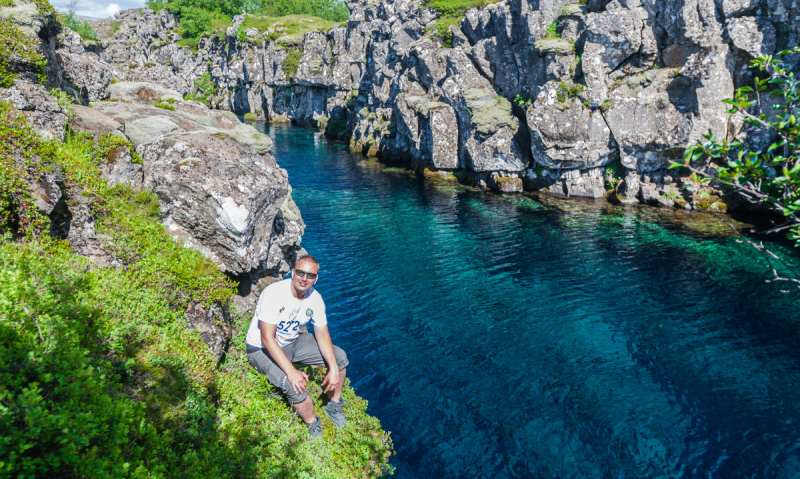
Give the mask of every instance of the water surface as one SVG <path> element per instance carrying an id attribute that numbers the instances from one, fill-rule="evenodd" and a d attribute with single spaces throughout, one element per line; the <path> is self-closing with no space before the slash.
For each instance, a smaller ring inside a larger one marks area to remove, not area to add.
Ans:
<path id="1" fill-rule="evenodd" d="M 678 215 L 647 207 L 618 207 L 602 203 L 494 195 L 450 184 L 431 184 L 397 169 L 379 167 L 308 129 L 261 125 L 275 142 L 273 154 L 287 172 L 307 227 L 302 245 L 322 262 L 318 288 L 326 302 L 333 340 L 347 351 L 352 362 L 347 372 L 358 393 L 370 402 L 369 410 L 393 436 L 396 454 L 392 460 L 398 478 L 673 478 L 800 477 L 800 351 L 798 293 L 781 293 L 781 285 L 764 282 L 770 275 L 749 247 L 728 235 L 727 227 L 700 215 Z M 800 264 L 794 252 L 775 246 L 794 265 Z"/>

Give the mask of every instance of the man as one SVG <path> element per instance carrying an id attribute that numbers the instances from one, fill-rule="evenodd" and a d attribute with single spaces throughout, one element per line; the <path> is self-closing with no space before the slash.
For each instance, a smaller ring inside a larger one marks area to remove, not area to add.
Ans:
<path id="1" fill-rule="evenodd" d="M 290 278 L 270 285 L 260 295 L 253 318 L 246 337 L 248 360 L 255 369 L 268 377 L 271 383 L 282 390 L 307 426 L 312 437 L 317 438 L 323 436 L 320 418 L 315 415 L 314 405 L 306 390 L 308 376 L 294 367 L 293 363 L 329 367 L 322 384 L 331 401 L 323 409 L 335 425 L 340 428 L 346 425 L 341 397 L 348 361 L 346 353 L 332 344 L 327 324 L 325 305 L 320 295 L 313 287 L 318 278 L 319 264 L 313 256 L 305 256 L 298 260 Z M 315 337 L 311 334 L 300 334 L 298 329 L 310 321 L 314 324 Z"/>

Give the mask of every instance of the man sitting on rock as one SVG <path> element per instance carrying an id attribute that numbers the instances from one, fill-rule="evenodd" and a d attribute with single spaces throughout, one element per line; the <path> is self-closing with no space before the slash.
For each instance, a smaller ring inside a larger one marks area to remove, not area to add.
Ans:
<path id="1" fill-rule="evenodd" d="M 248 360 L 255 369 L 268 377 L 271 383 L 282 390 L 307 426 L 312 437 L 317 438 L 323 436 L 320 418 L 315 415 L 314 405 L 306 390 L 307 375 L 294 367 L 293 363 L 329 367 L 322 384 L 331 399 L 324 408 L 327 415 L 338 428 L 346 425 L 341 397 L 348 361 L 346 353 L 332 344 L 328 328 L 324 302 L 320 295 L 313 287 L 318 278 L 319 264 L 313 256 L 306 256 L 297 261 L 291 278 L 271 284 L 260 295 L 253 318 L 246 337 Z M 313 323 L 316 338 L 311 334 L 300 334 L 299 329 L 310 321 Z"/>

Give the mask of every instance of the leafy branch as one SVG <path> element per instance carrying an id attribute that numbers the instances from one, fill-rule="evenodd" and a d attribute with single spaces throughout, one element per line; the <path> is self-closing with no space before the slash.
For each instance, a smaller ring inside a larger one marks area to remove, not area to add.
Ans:
<path id="1" fill-rule="evenodd" d="M 734 193 L 749 203 L 785 217 L 787 221 L 765 232 L 774 233 L 788 230 L 788 237 L 796 242 L 796 246 L 800 246 L 800 126 L 798 122 L 798 111 L 800 107 L 800 83 L 788 65 L 780 61 L 781 56 L 800 53 L 800 46 L 774 54 L 761 56 L 751 61 L 751 67 L 767 73 L 764 78 L 755 77 L 753 87 L 747 86 L 736 89 L 734 98 L 722 101 L 730 107 L 728 114 L 741 114 L 744 122 L 760 130 L 771 132 L 776 140 L 764 151 L 759 150 L 753 151 L 740 141 L 728 142 L 726 138 L 720 142 L 711 131 L 685 150 L 682 164 L 674 161 L 669 168 L 685 168 L 692 172 L 693 176 L 712 180 L 729 193 Z M 796 284 L 800 289 L 800 274 L 764 246 L 763 242 L 756 242 L 742 235 L 732 224 L 722 219 L 734 232 L 763 254 L 773 274 L 773 281 L 786 281 Z M 773 119 L 762 112 L 764 95 L 780 97 L 781 101 L 772 107 L 776 113 Z M 779 261 L 785 269 L 793 274 L 795 278 L 781 277 L 775 265 Z M 751 112 L 756 106 L 758 114 Z"/>
<path id="2" fill-rule="evenodd" d="M 751 61 L 751 67 L 767 72 L 767 78 L 755 78 L 753 87 L 748 86 L 737 89 L 733 98 L 722 101 L 731 107 L 727 113 L 739 113 L 744 117 L 743 121 L 759 129 L 772 132 L 777 139 L 764 151 L 752 151 L 739 141 L 718 140 L 711 131 L 686 149 L 682 163 L 673 163 L 669 168 L 687 168 L 695 174 L 714 179 L 722 188 L 735 190 L 740 197 L 752 204 L 761 206 L 786 217 L 789 231 L 789 236 L 800 244 L 800 148 L 800 126 L 798 122 L 798 110 L 800 106 L 800 86 L 798 80 L 788 66 L 778 60 L 782 56 L 800 52 L 800 46 L 771 55 L 761 56 Z M 772 121 L 764 112 L 757 115 L 747 110 L 754 106 L 762 107 L 763 95 L 772 86 L 771 91 L 767 95 L 783 97 L 781 103 L 772 107 L 777 113 Z"/>

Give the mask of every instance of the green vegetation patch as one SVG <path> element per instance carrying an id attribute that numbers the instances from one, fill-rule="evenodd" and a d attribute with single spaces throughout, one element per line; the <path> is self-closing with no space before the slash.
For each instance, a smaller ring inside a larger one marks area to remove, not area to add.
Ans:
<path id="1" fill-rule="evenodd" d="M 281 17 L 293 15 L 302 15 L 316 17 L 320 19 L 338 23 L 345 22 L 349 19 L 350 12 L 346 5 L 341 0 L 271 0 L 261 2 L 250 12 L 257 15 L 271 17 Z"/>
<path id="2" fill-rule="evenodd" d="M 442 39 L 443 43 L 446 47 L 452 46 L 452 36 L 448 30 L 451 25 L 459 25 L 463 19 L 466 12 L 473 7 L 481 8 L 496 3 L 501 0 L 425 0 L 425 6 L 433 9 L 440 15 L 432 29 L 435 35 Z"/>
<path id="3" fill-rule="evenodd" d="M 169 98 L 167 99 L 160 99 L 155 102 L 153 106 L 163 109 L 173 111 L 175 111 L 175 107 L 172 105 L 176 102 L 173 98 Z"/>
<path id="4" fill-rule="evenodd" d="M 297 49 L 290 49 L 285 57 L 282 62 L 282 69 L 286 75 L 287 80 L 293 77 L 297 73 L 298 66 L 303 54 L 302 47 Z"/>
<path id="5" fill-rule="evenodd" d="M 1 193 L 4 235 L 0 239 L 0 353 L 0 477 L 36 477 L 47 476 L 112 478 L 299 477 L 331 478 L 378 477 L 392 469 L 387 463 L 392 443 L 375 418 L 366 415 L 366 404 L 347 384 L 343 391 L 349 427 L 339 431 L 324 417 L 324 440 L 309 442 L 306 428 L 263 375 L 256 373 L 246 361 L 244 339 L 250 319 L 230 310 L 236 335 L 224 362 L 219 366 L 197 333 L 186 330 L 185 312 L 192 301 L 226 310 L 235 287 L 210 260 L 172 240 L 161 226 L 159 200 L 150 190 L 136 191 L 125 185 L 108 186 L 98 167 L 114 157 L 112 150 L 132 147 L 126 139 L 109 135 L 67 134 L 65 142 L 47 141 L 35 134 L 19 112 L 0 102 L 0 181 L 20 194 Z M 68 244 L 43 235 L 47 221 L 36 224 L 34 208 L 20 191 L 30 187 L 30 169 L 57 168 L 63 175 L 68 205 L 89 205 L 108 251 L 124 266 L 102 268 L 73 253 Z M 320 369 L 310 369 L 309 389 L 318 405 L 323 375 Z M 11 230 L 28 232 L 12 242 Z"/>
<path id="6" fill-rule="evenodd" d="M 211 107 L 211 99 L 218 89 L 216 85 L 213 81 L 209 72 L 207 72 L 193 81 L 195 88 L 195 93 L 186 95 L 186 100 L 192 100 L 201 102 Z"/>
<path id="7" fill-rule="evenodd" d="M 179 30 L 183 35 L 185 40 L 213 34 L 224 37 L 227 27 L 232 26 L 232 16 L 248 13 L 240 31 L 243 35 L 244 30 L 255 27 L 261 32 L 274 27 L 277 35 L 299 33 L 305 33 L 311 31 L 326 31 L 347 21 L 350 12 L 342 0 L 271 0 L 267 1 L 227 0 L 216 2 L 209 0 L 174 0 L 167 2 L 156 0 L 147 0 L 146 5 L 157 12 L 167 7 L 174 12 L 179 20 Z M 184 46 L 198 45 L 187 42 Z"/>
<path id="8" fill-rule="evenodd" d="M 261 34 L 271 29 L 279 36 L 288 35 L 303 35 L 315 31 L 328 31 L 338 26 L 342 25 L 342 21 L 332 21 L 321 17 L 315 16 L 296 14 L 292 14 L 280 17 L 262 16 L 257 16 L 247 15 L 241 27 L 243 29 L 256 28 Z"/>
<path id="9" fill-rule="evenodd" d="M 80 20 L 77 16 L 75 9 L 78 4 L 78 0 L 72 0 L 67 3 L 67 12 L 60 16 L 60 18 L 62 25 L 69 28 L 79 35 L 83 40 L 97 40 L 97 33 L 89 21 L 85 20 Z"/>
<path id="10" fill-rule="evenodd" d="M 38 39 L 30 37 L 8 19 L 0 19 L 0 87 L 10 87 L 13 83 L 17 73 L 25 71 L 31 71 L 36 73 L 40 82 L 44 82 L 46 61 L 38 51 Z"/>

